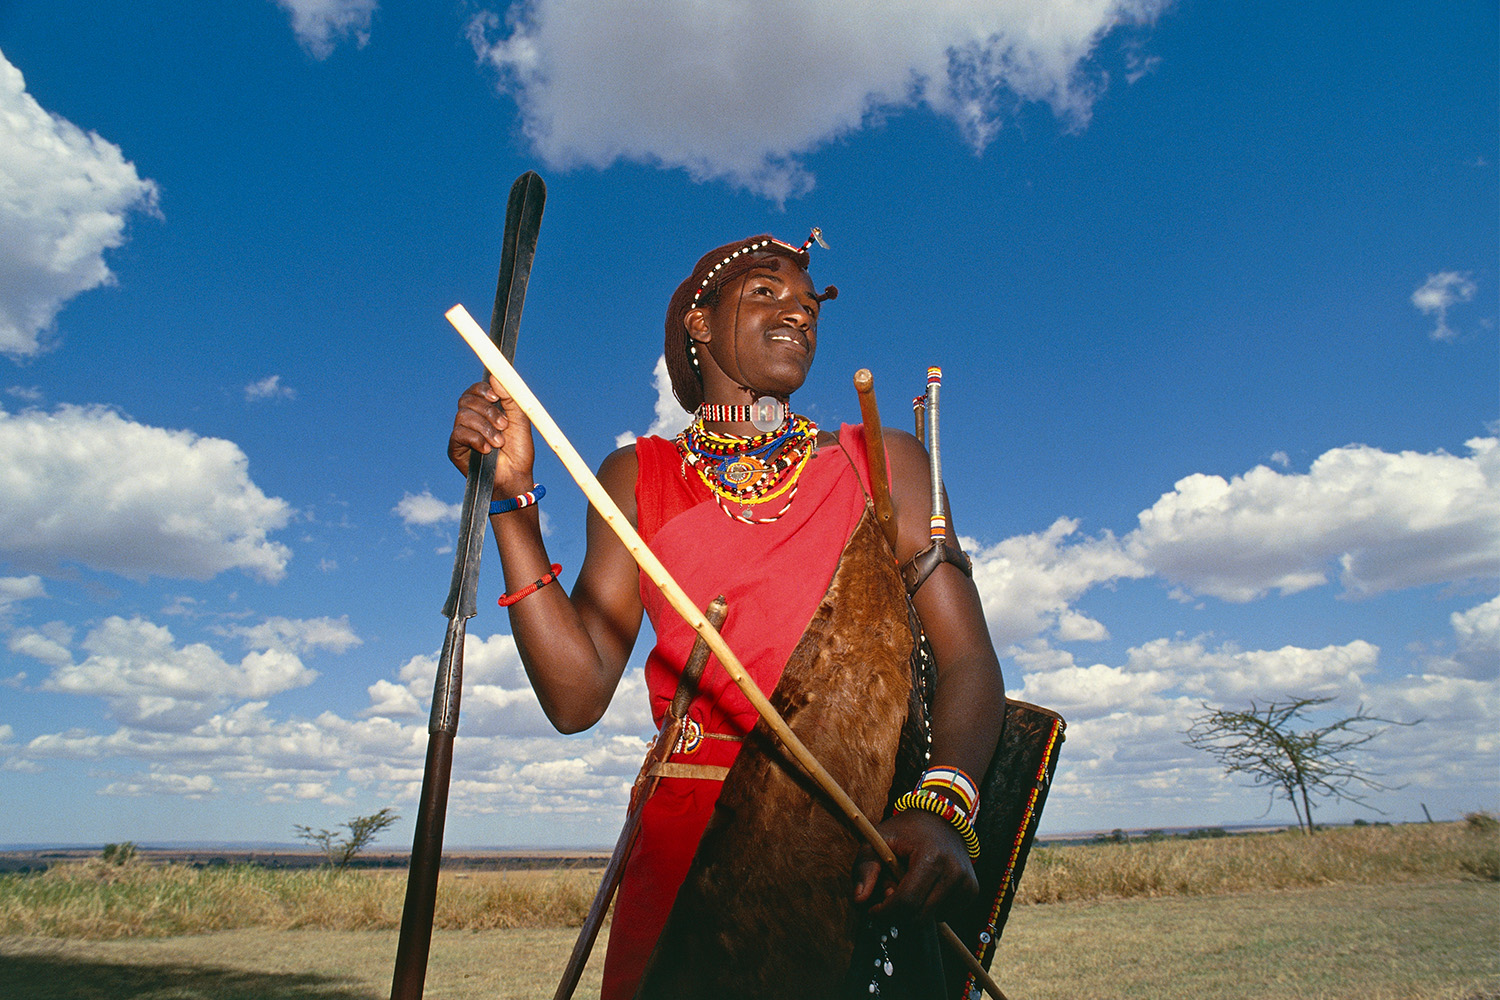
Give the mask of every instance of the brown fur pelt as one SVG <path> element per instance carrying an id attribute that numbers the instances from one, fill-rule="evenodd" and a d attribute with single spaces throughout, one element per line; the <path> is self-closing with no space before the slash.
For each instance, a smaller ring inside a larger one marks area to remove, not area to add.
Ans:
<path id="1" fill-rule="evenodd" d="M 806 777 L 762 722 L 747 741 L 732 768 L 636 997 L 780 1000 L 833 996 L 840 990 L 853 946 L 852 866 L 861 841 L 830 800 Z M 796 734 L 868 817 L 881 819 L 892 782 L 898 740 L 908 709 L 912 639 L 904 590 L 884 538 L 867 509 L 842 554 L 832 582 L 769 699 Z"/>

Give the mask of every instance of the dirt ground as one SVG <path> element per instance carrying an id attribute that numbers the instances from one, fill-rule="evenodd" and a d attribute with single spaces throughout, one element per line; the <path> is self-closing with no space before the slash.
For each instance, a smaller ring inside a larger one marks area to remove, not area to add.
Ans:
<path id="1" fill-rule="evenodd" d="M 1213 897 L 1150 899 L 1022 907 L 1013 912 L 994 971 L 1012 1000 L 1500 1000 L 1500 884 L 1472 882 L 1398 886 L 1359 886 Z M 188 937 L 97 942 L 14 937 L 0 939 L 0 1000 L 380 1000 L 388 996 L 396 933 L 242 930 Z M 576 931 L 563 929 L 436 932 L 426 983 L 428 1000 L 536 1000 L 552 996 Z M 577 997 L 598 997 L 602 937 Z"/>

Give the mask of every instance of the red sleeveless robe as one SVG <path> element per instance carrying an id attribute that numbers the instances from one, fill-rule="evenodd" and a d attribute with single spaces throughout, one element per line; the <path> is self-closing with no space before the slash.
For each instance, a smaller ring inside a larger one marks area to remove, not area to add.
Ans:
<path id="1" fill-rule="evenodd" d="M 842 425 L 838 445 L 823 446 L 803 471 L 790 509 L 773 523 L 748 525 L 726 516 L 695 470 L 684 468 L 674 443 L 658 437 L 638 438 L 637 520 L 640 534 L 700 609 L 723 593 L 729 609 L 722 634 L 763 692 L 770 693 L 831 582 L 838 560 L 866 505 L 868 466 L 861 427 Z M 663 777 L 642 811 L 641 831 L 619 888 L 609 939 L 601 1000 L 629 1000 L 633 995 L 720 793 L 720 781 Z M 696 635 L 643 574 L 640 595 L 658 640 L 644 667 L 654 721 L 659 729 Z M 757 722 L 756 712 L 716 659 L 711 656 L 689 713 L 708 733 L 747 735 Z M 729 767 L 739 752 L 739 743 L 705 738 L 694 752 L 673 754 L 671 761 Z M 774 500 L 760 508 L 772 512 L 784 501 Z"/>

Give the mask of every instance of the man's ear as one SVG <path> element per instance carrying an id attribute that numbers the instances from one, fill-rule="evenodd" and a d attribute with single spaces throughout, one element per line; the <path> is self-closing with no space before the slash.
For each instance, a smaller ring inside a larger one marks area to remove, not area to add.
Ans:
<path id="1" fill-rule="evenodd" d="M 711 333 L 706 316 L 707 310 L 703 308 L 695 308 L 688 311 L 683 318 L 683 323 L 689 339 L 700 344 L 708 344 L 711 340 Z"/>

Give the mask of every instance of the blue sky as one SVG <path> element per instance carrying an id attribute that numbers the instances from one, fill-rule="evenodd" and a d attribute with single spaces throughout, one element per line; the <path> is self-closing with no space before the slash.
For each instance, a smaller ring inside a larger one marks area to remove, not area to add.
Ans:
<path id="1" fill-rule="evenodd" d="M 824 426 L 857 419 L 852 372 L 872 368 L 888 424 L 903 426 L 927 364 L 944 366 L 945 476 L 1012 694 L 1060 710 L 1071 723 L 1043 831 L 1291 820 L 1290 809 L 1228 779 L 1181 737 L 1201 708 L 1307 694 L 1421 724 L 1382 735 L 1364 759 L 1394 787 L 1369 802 L 1398 820 L 1500 807 L 1500 463 L 1497 364 L 1497 16 L 1494 4 L 1225 4 L 1121 0 L 1075 3 L 602 3 L 378 5 L 372 0 L 92 3 L 11 0 L 0 7 L 0 804 L 0 842 L 289 841 L 294 822 L 322 826 L 391 805 L 406 817 L 384 842 L 409 842 L 462 483 L 443 455 L 454 402 L 479 365 L 441 316 L 455 301 L 488 315 L 508 184 L 525 168 L 542 171 L 550 190 L 517 365 L 589 462 L 669 415 L 655 374 L 666 298 L 703 249 L 748 234 L 826 232 L 813 275 L 844 293 L 824 313 L 817 367 L 795 404 Z M 474 620 L 448 830 L 449 845 L 591 845 L 611 843 L 650 727 L 636 658 L 607 717 L 589 734 L 556 736 L 527 691 L 503 615 L 487 597 Z M 554 459 L 539 463 L 551 552 L 570 579 L 581 558 L 583 500 Z M 1319 819 L 1383 818 L 1371 808 L 1328 806 Z M 502 586 L 492 555 L 480 579 L 486 595 Z"/>

